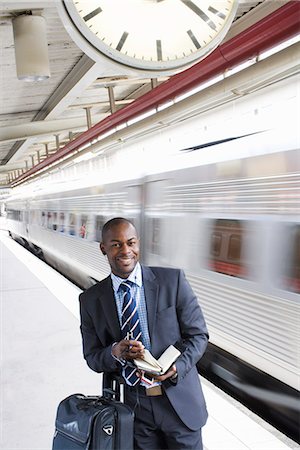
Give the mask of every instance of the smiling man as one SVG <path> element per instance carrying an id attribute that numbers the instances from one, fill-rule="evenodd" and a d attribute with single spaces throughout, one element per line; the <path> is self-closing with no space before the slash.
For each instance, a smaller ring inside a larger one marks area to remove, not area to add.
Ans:
<path id="1" fill-rule="evenodd" d="M 109 276 L 80 295 L 81 327 L 84 356 L 90 368 L 97 372 L 115 372 L 123 376 L 125 384 L 125 401 L 135 412 L 135 450 L 179 449 L 202 450 L 201 430 L 207 419 L 207 412 L 196 365 L 206 349 L 208 338 L 207 328 L 197 299 L 184 275 L 183 271 L 175 268 L 147 267 L 139 263 L 139 238 L 133 223 L 124 218 L 114 218 L 105 224 L 102 231 L 101 251 L 108 259 L 111 269 Z M 175 363 L 163 375 L 155 376 L 137 371 L 133 363 L 134 358 L 143 358 L 145 347 L 157 358 L 171 345 L 177 347 L 181 353 Z"/>
<path id="2" fill-rule="evenodd" d="M 100 243 L 100 247 L 103 254 L 107 256 L 112 272 L 116 275 L 122 278 L 127 278 L 134 269 L 139 259 L 139 240 L 135 228 L 131 223 L 120 218 L 121 219 L 116 218 L 106 223 L 103 228 L 102 233 L 102 242 Z"/>

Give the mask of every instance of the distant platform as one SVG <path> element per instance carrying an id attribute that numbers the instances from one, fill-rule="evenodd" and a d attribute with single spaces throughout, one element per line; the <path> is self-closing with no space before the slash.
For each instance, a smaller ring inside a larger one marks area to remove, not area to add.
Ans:
<path id="1" fill-rule="evenodd" d="M 1 359 L 2 363 L 1 384 L 1 450 L 51 450 L 57 405 L 64 398 L 73 393 L 83 393 L 89 395 L 97 395 L 101 393 L 101 376 L 91 371 L 83 360 L 81 338 L 79 327 L 79 311 L 78 296 L 81 290 L 11 239 L 5 231 L 0 231 L 1 262 Z M 206 380 L 202 379 L 203 387 L 209 413 L 208 423 L 203 430 L 203 438 L 205 450 L 281 450 L 300 449 L 298 445 L 238 403 Z"/>

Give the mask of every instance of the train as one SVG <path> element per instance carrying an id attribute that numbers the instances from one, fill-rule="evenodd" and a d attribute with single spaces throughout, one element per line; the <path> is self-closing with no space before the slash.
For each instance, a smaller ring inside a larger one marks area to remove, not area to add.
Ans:
<path id="1" fill-rule="evenodd" d="M 7 227 L 10 235 L 84 289 L 107 276 L 110 270 L 106 258 L 99 250 L 102 226 L 110 218 L 120 216 L 130 219 L 135 225 L 141 238 L 141 260 L 143 264 L 182 268 L 199 300 L 207 322 L 210 338 L 208 350 L 198 365 L 199 371 L 295 441 L 299 441 L 299 340 L 300 248 L 300 140 L 297 131 L 297 105 L 300 100 L 297 77 L 290 77 L 243 98 L 219 106 L 198 115 L 180 118 L 158 132 L 150 132 L 127 142 L 115 142 L 107 151 L 85 160 L 77 161 L 16 189 L 6 201 Z"/>

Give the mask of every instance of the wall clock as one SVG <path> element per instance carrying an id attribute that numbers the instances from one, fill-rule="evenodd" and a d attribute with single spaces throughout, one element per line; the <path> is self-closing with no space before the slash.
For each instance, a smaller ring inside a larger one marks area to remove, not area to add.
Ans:
<path id="1" fill-rule="evenodd" d="M 198 61 L 210 53 L 224 38 L 234 18 L 239 0 L 91 0 L 59 0 L 64 10 L 62 17 L 65 26 L 75 41 L 83 50 L 92 48 L 91 52 L 85 51 L 94 59 L 103 55 L 123 66 L 148 72 L 163 72 L 178 71 Z M 84 42 L 85 49 L 81 47 Z"/>

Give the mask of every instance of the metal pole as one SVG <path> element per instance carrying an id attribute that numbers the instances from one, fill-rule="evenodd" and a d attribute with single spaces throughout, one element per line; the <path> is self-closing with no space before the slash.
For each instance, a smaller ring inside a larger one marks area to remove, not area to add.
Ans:
<path id="1" fill-rule="evenodd" d="M 46 157 L 48 158 L 49 154 L 49 149 L 48 145 L 50 144 L 46 143 L 44 144 L 45 146 Z"/>
<path id="2" fill-rule="evenodd" d="M 56 147 L 57 151 L 58 151 L 60 147 L 59 136 L 58 134 L 55 135 L 56 143 Z"/>
<path id="3" fill-rule="evenodd" d="M 91 115 L 91 107 L 86 107 L 84 108 L 86 112 L 87 127 L 89 130 L 92 126 Z"/>
<path id="4" fill-rule="evenodd" d="M 114 94 L 113 86 L 108 86 L 108 88 L 109 100 L 111 113 L 117 112 L 116 111 L 116 106 Z"/>
<path id="5" fill-rule="evenodd" d="M 158 86 L 158 82 L 157 78 L 152 78 L 151 81 L 151 89 L 153 89 Z"/>

